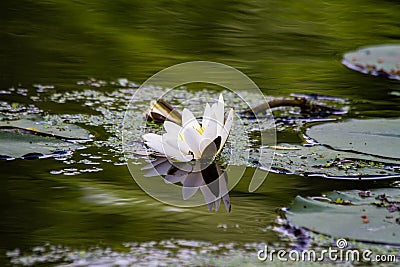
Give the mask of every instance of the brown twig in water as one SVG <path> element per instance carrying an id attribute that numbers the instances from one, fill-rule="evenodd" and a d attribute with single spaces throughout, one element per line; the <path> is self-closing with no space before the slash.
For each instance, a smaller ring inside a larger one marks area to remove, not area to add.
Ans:
<path id="1" fill-rule="evenodd" d="M 301 113 L 305 115 L 310 115 L 318 113 L 320 115 L 341 114 L 344 112 L 343 110 L 327 106 L 313 103 L 305 98 L 295 98 L 293 99 L 275 99 L 259 105 L 253 108 L 243 111 L 242 114 L 254 114 L 267 111 L 266 109 L 286 106 L 297 107 L 301 108 Z M 181 114 L 170 104 L 164 100 L 160 99 L 152 105 L 152 107 L 146 112 L 147 119 L 153 121 L 157 123 L 162 123 L 166 120 L 169 120 L 178 124 L 181 124 Z"/>
<path id="2" fill-rule="evenodd" d="M 319 104 L 312 103 L 305 98 L 296 98 L 292 99 L 279 99 L 271 100 L 265 103 L 259 105 L 253 108 L 251 108 L 243 112 L 245 114 L 254 114 L 262 112 L 270 108 L 281 107 L 286 106 L 299 107 L 302 114 L 309 114 L 307 115 L 313 114 L 317 112 L 325 112 L 328 114 L 342 113 L 343 111 L 339 109 Z"/>

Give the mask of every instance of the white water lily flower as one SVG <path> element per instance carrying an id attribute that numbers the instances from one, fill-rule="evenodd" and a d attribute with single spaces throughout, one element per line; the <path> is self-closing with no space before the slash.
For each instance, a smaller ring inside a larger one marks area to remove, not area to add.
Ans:
<path id="1" fill-rule="evenodd" d="M 233 122 L 234 110 L 230 109 L 226 121 L 224 111 L 224 102 L 222 94 L 221 94 L 217 103 L 210 106 L 207 102 L 204 112 L 201 125 L 194 116 L 191 111 L 185 108 L 182 113 L 182 126 L 169 121 L 164 121 L 165 134 L 159 135 L 151 133 L 143 135 L 146 145 L 159 153 L 163 154 L 168 157 L 176 160 L 186 162 L 194 159 L 209 158 L 213 157 L 221 152 L 227 140 Z"/>

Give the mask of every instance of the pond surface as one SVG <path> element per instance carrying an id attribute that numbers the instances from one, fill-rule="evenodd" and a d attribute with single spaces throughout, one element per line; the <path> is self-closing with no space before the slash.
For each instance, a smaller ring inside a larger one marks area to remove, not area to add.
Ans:
<path id="1" fill-rule="evenodd" d="M 332 190 L 358 189 L 363 190 L 381 187 L 399 187 L 395 181 L 370 182 L 323 180 L 323 178 L 271 173 L 256 192 L 248 193 L 248 184 L 255 169 L 251 164 L 243 164 L 246 170 L 241 181 L 230 193 L 232 209 L 229 214 L 222 208 L 217 212 L 209 212 L 206 206 L 191 208 L 178 208 L 160 203 L 143 192 L 132 178 L 125 163 L 120 142 L 120 129 L 126 105 L 138 86 L 153 74 L 174 64 L 196 60 L 211 60 L 235 67 L 250 77 L 267 97 L 287 97 L 294 93 L 315 93 L 334 96 L 347 100 L 336 105 L 349 108 L 349 112 L 334 119 L 399 118 L 400 82 L 366 75 L 347 69 L 340 62 L 343 54 L 361 46 L 398 43 L 400 39 L 400 4 L 395 1 L 253 1 L 249 3 L 226 1 L 196 3 L 187 1 L 84 1 L 16 1 L 2 0 L 0 6 L 0 105 L 0 118 L 19 118 L 36 115 L 47 121 L 69 122 L 85 128 L 94 136 L 94 141 L 75 151 L 72 156 L 34 160 L 0 161 L 0 203 L 1 207 L 0 234 L 0 265 L 40 263 L 63 263 L 108 265 L 119 260 L 120 265 L 137 263 L 153 265 L 165 260 L 172 263 L 221 264 L 228 258 L 234 265 L 247 260 L 257 265 L 256 248 L 265 243 L 275 247 L 290 248 L 306 244 L 313 246 L 330 246 L 331 239 L 293 237 L 284 231 L 276 209 L 290 206 L 297 195 L 318 196 Z M 277 142 L 300 145 L 303 125 L 278 128 Z M 211 87 L 203 86 L 183 90 L 175 104 L 193 95 L 218 95 Z M 201 109 L 204 104 L 195 104 L 193 109 Z"/>

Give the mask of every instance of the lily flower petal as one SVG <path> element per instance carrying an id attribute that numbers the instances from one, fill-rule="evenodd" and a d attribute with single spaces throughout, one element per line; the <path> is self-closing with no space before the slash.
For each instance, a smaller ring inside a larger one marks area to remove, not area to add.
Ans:
<path id="1" fill-rule="evenodd" d="M 190 150 L 189 146 L 183 141 L 183 138 L 181 134 L 175 135 L 168 133 L 164 134 L 163 133 L 162 140 L 163 142 L 168 144 L 176 148 L 183 154 L 189 154 Z"/>
<path id="2" fill-rule="evenodd" d="M 219 135 L 220 137 L 222 130 L 223 132 L 224 118 L 224 101 L 222 95 L 222 93 L 219 98 L 219 101 L 216 103 L 214 113 L 215 111 L 215 117 L 217 121 L 218 125 L 217 130 L 217 135 Z"/>
<path id="3" fill-rule="evenodd" d="M 221 143 L 218 153 L 222 150 L 226 142 L 230 132 L 232 124 L 233 124 L 234 112 L 234 111 L 232 108 L 229 112 L 227 119 L 226 119 L 224 127 L 221 133 Z"/>
<path id="4" fill-rule="evenodd" d="M 164 150 L 162 144 L 162 138 L 160 135 L 152 134 L 154 133 L 150 133 L 143 135 L 143 139 L 147 142 L 145 142 L 146 144 L 147 145 L 154 150 L 159 153 L 164 154 Z"/>
<path id="5" fill-rule="evenodd" d="M 163 142 L 162 145 L 164 150 L 164 154 L 168 157 L 176 159 L 176 160 L 185 162 L 190 161 L 194 158 L 193 157 L 192 155 L 184 154 L 176 147 L 169 144 L 170 143 Z"/>
<path id="6" fill-rule="evenodd" d="M 189 110 L 185 108 L 182 113 L 182 127 L 185 128 L 192 128 L 198 130 L 200 129 L 200 125 L 197 120 L 194 116 L 192 112 Z"/>
<path id="7" fill-rule="evenodd" d="M 206 103 L 206 106 L 203 115 L 202 122 L 202 126 L 205 130 L 208 127 L 209 121 L 213 119 L 214 112 L 213 111 L 208 103 Z"/>
<path id="8" fill-rule="evenodd" d="M 164 124 L 164 128 L 166 131 L 168 133 L 172 135 L 178 136 L 182 129 L 182 127 L 174 123 L 169 121 L 165 121 Z"/>
<path id="9" fill-rule="evenodd" d="M 222 103 L 223 105 L 224 103 L 224 101 L 222 93 L 221 95 L 220 93 L 218 102 Z"/>
<path id="10" fill-rule="evenodd" d="M 209 158 L 211 156 L 210 153 L 214 153 L 214 154 L 218 151 L 220 147 L 219 146 L 215 148 L 208 149 L 207 153 L 206 154 L 208 155 L 205 155 L 205 151 L 209 146 L 217 137 L 217 129 L 218 125 L 216 120 L 214 119 L 213 119 L 208 122 L 208 126 L 205 129 L 202 136 L 202 140 L 200 144 L 200 148 L 202 156 L 205 156 Z"/>
<path id="11" fill-rule="evenodd" d="M 189 147 L 192 152 L 193 152 L 195 160 L 201 158 L 200 141 L 201 143 L 200 135 L 197 130 L 196 130 L 193 128 L 186 128 L 188 129 L 184 129 L 183 136 L 186 143 Z"/>
<path id="12" fill-rule="evenodd" d="M 161 135 L 159 135 L 152 133 L 148 133 L 143 135 L 143 139 L 147 142 L 161 142 Z"/>
<path id="13" fill-rule="evenodd" d="M 213 140 L 217 137 L 217 133 L 218 123 L 215 117 L 210 117 L 207 127 L 204 128 L 203 137 L 204 138 Z"/>

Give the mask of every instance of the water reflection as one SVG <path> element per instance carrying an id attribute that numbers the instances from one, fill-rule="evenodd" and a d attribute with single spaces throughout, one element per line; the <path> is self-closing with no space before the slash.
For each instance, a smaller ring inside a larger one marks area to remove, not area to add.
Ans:
<path id="1" fill-rule="evenodd" d="M 178 184 L 182 185 L 182 196 L 183 200 L 187 200 L 194 196 L 199 189 L 203 196 L 205 204 L 208 206 L 209 211 L 213 210 L 218 211 L 222 200 L 227 211 L 230 212 L 231 206 L 228 190 L 228 178 L 227 174 L 218 163 L 205 160 L 199 160 L 188 162 L 172 162 L 168 159 L 163 157 L 157 157 L 156 159 L 142 168 L 142 170 L 147 170 L 145 177 L 149 177 L 162 176 L 166 184 Z"/>

